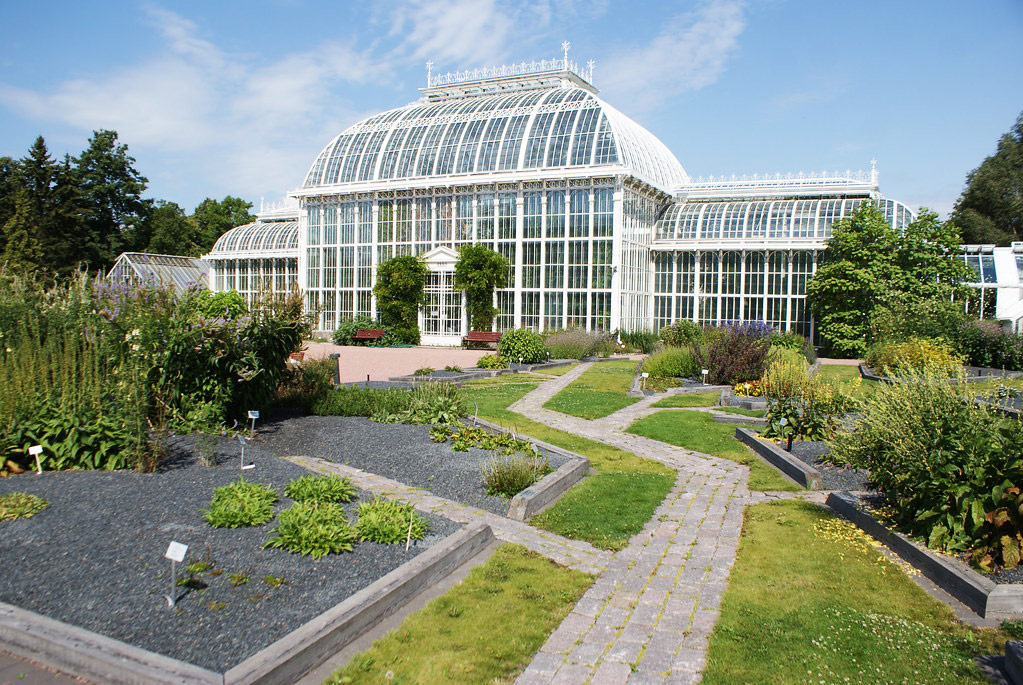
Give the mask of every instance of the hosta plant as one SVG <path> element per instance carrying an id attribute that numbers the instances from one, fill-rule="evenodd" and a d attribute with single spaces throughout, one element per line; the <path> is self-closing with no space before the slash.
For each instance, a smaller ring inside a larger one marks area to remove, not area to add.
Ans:
<path id="1" fill-rule="evenodd" d="M 387 544 L 399 544 L 409 539 L 416 540 L 424 538 L 429 529 L 429 523 L 424 517 L 417 513 L 411 505 L 399 501 L 380 498 L 376 498 L 371 501 L 361 503 L 358 507 L 356 529 L 361 540 Z"/>
<path id="2" fill-rule="evenodd" d="M 279 498 L 277 492 L 269 485 L 248 482 L 241 477 L 238 481 L 216 488 L 209 509 L 204 511 L 204 518 L 213 527 L 232 528 L 261 525 L 273 517 L 273 506 Z"/>
<path id="3" fill-rule="evenodd" d="M 280 514 L 277 525 L 271 532 L 271 536 L 264 542 L 264 547 L 277 548 L 319 559 L 326 555 L 352 551 L 358 539 L 358 535 L 354 527 L 349 523 L 346 513 L 339 504 L 308 502 L 297 502 L 291 507 Z"/>
<path id="4" fill-rule="evenodd" d="M 296 501 L 327 502 L 336 503 L 353 501 L 357 496 L 357 492 L 350 478 L 335 476 L 317 476 L 308 473 L 292 481 L 285 487 L 285 495 Z"/>

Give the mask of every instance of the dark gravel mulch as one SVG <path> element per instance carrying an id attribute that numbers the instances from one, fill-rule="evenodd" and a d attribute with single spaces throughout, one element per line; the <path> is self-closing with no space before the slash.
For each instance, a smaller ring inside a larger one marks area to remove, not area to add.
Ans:
<path id="1" fill-rule="evenodd" d="M 831 453 L 824 441 L 795 441 L 792 447 L 791 454 L 820 472 L 824 490 L 857 491 L 863 491 L 868 490 L 869 475 L 865 470 L 848 467 L 839 467 L 823 461 L 821 457 Z"/>
<path id="2" fill-rule="evenodd" d="M 459 524 L 430 515 L 431 534 L 406 552 L 403 545 L 358 544 L 353 552 L 317 559 L 261 547 L 275 521 L 255 528 L 217 529 L 208 526 L 199 511 L 209 505 L 215 487 L 237 480 L 241 472 L 247 480 L 272 484 L 282 493 L 287 482 L 308 472 L 304 468 L 275 458 L 253 445 L 245 453 L 255 458 L 256 468 L 240 472 L 237 442 L 221 441 L 218 466 L 204 467 L 194 462 L 188 437 L 172 441 L 172 459 L 157 473 L 75 471 L 26 474 L 0 480 L 0 493 L 22 490 L 48 499 L 51 506 L 32 518 L 0 523 L 0 600 L 137 646 L 216 671 L 228 669 L 368 585 L 459 528 Z M 169 563 L 163 556 L 171 539 L 189 545 L 187 562 L 210 560 L 220 575 L 208 572 L 196 576 L 205 589 L 178 588 L 185 595 L 172 610 L 163 598 L 170 590 Z M 243 574 L 248 581 L 235 587 L 228 574 Z M 264 577 L 282 577 L 286 583 L 274 589 Z M 353 520 L 357 501 L 345 506 Z M 277 511 L 291 506 L 283 495 Z"/>
<path id="3" fill-rule="evenodd" d="M 306 416 L 292 416 L 287 418 L 268 421 L 253 442 L 272 454 L 283 456 L 301 455 L 317 457 L 347 464 L 397 481 L 406 485 L 422 488 L 447 499 L 502 515 L 508 514 L 509 499 L 486 495 L 480 465 L 493 456 L 490 452 L 474 448 L 464 453 L 451 450 L 451 442 L 435 443 L 429 440 L 429 426 L 379 423 L 360 417 Z M 547 452 L 550 467 L 556 469 L 568 460 L 565 456 Z"/>

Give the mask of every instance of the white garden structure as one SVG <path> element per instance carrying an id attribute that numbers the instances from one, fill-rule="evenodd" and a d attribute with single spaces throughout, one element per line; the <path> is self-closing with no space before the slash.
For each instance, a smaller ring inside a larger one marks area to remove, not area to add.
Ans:
<path id="1" fill-rule="evenodd" d="M 907 207 L 879 196 L 876 173 L 693 181 L 672 153 L 654 135 L 597 96 L 591 76 L 566 58 L 561 59 L 428 77 L 419 101 L 362 120 L 330 141 L 310 167 L 302 188 L 289 193 L 293 206 L 260 212 L 257 222 L 228 231 L 204 258 L 212 264 L 214 290 L 236 289 L 247 295 L 299 286 L 320 330 L 331 331 L 345 316 L 377 314 L 372 290 L 377 264 L 396 255 L 421 255 L 429 266 L 428 301 L 420 316 L 423 344 L 457 345 L 468 330 L 462 295 L 453 289 L 452 276 L 459 246 L 479 242 L 503 254 L 513 266 L 506 285 L 496 291 L 497 330 L 526 327 L 541 331 L 575 326 L 601 331 L 655 329 L 681 317 L 708 323 L 755 319 L 812 336 L 812 321 L 803 303 L 806 284 L 833 223 L 865 201 L 877 201 L 895 226 L 913 219 Z"/>

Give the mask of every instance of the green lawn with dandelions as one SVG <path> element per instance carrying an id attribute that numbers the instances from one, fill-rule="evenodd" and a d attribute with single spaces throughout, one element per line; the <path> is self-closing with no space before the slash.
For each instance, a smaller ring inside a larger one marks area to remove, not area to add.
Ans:
<path id="1" fill-rule="evenodd" d="M 953 684 L 990 682 L 978 671 L 974 659 L 981 653 L 1001 653 L 1008 635 L 998 629 L 975 629 L 958 622 L 949 608 L 924 592 L 860 530 L 812 503 L 790 500 L 759 504 L 746 510 L 737 556 L 722 603 L 720 616 L 710 639 L 707 668 L 702 680 L 709 685 L 740 683 L 902 683 Z"/>
<path id="2" fill-rule="evenodd" d="M 551 410 L 590 420 L 607 416 L 638 401 L 639 398 L 627 396 L 635 375 L 637 362 L 630 361 L 597 362 L 547 402 L 544 407 Z"/>

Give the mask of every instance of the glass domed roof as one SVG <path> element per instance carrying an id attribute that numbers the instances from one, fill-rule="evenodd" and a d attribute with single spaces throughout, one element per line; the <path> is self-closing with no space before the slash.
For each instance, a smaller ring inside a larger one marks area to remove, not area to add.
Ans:
<path id="1" fill-rule="evenodd" d="M 250 252 L 269 252 L 298 250 L 298 223 L 294 221 L 257 221 L 233 228 L 223 234 L 215 243 L 210 253 L 213 257 L 223 253 Z"/>
<path id="2" fill-rule="evenodd" d="M 343 184 L 459 175 L 506 174 L 510 172 L 592 168 L 599 173 L 629 173 L 667 192 L 689 179 L 684 169 L 671 152 L 653 134 L 588 91 L 577 87 L 563 87 L 498 94 L 477 95 L 438 101 L 420 101 L 373 116 L 341 133 L 325 147 L 309 170 L 304 184 L 306 188 Z"/>

